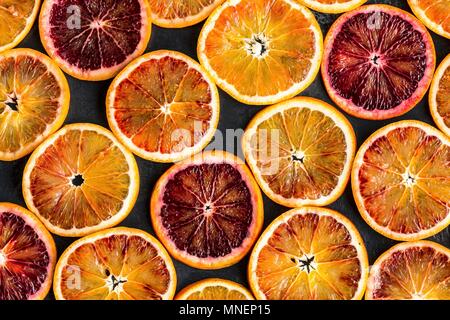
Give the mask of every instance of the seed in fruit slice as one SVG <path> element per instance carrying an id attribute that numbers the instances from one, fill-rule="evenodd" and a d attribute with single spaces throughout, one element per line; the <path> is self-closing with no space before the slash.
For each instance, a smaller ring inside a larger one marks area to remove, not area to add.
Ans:
<path id="1" fill-rule="evenodd" d="M 98 232 L 76 241 L 65 250 L 57 264 L 55 272 L 53 288 L 56 299 L 61 300 L 169 300 L 173 298 L 176 288 L 176 272 L 170 257 L 160 242 L 144 231 L 121 227 Z"/>
<path id="2" fill-rule="evenodd" d="M 37 16 L 40 6 L 40 0 L 5 0 L 0 2 L 0 52 L 13 48 L 21 42 L 30 31 Z"/>
<path id="3" fill-rule="evenodd" d="M 175 300 L 254 300 L 253 296 L 246 288 L 239 284 L 232 281 L 221 279 L 204 279 L 206 280 L 199 281 L 188 286 L 179 292 L 175 298 Z"/>
<path id="4" fill-rule="evenodd" d="M 150 4 L 152 22 L 159 26 L 167 28 L 181 28 L 194 25 L 206 19 L 215 8 L 225 1 L 223 0 L 204 0 L 200 1 L 196 0 L 149 0 L 149 6 Z"/>
<path id="5" fill-rule="evenodd" d="M 145 159 L 158 162 L 174 162 L 182 160 L 203 150 L 212 139 L 218 124 L 220 111 L 220 103 L 217 89 L 213 81 L 198 63 L 183 54 L 172 51 L 156 51 L 138 58 L 125 69 L 112 83 L 107 96 L 107 115 L 110 126 L 119 140 L 137 155 Z"/>
<path id="6" fill-rule="evenodd" d="M 430 0 L 408 0 L 408 3 L 415 15 L 431 30 L 439 35 L 450 39 L 450 0 L 428 1 Z"/>
<path id="7" fill-rule="evenodd" d="M 334 102 L 346 112 L 356 117 L 373 120 L 387 119 L 399 116 L 411 110 L 423 97 L 428 89 L 432 79 L 436 61 L 434 45 L 431 37 L 427 30 L 415 17 L 404 11 L 388 5 L 367 5 L 345 14 L 338 18 L 329 31 L 325 40 L 324 59 L 322 63 L 322 76 L 328 93 Z"/>
<path id="8" fill-rule="evenodd" d="M 80 1 L 64 0 L 44 0 L 39 20 L 40 37 L 45 49 L 52 58 L 65 72 L 78 79 L 93 81 L 105 80 L 113 77 L 125 66 L 131 61 L 142 54 L 146 48 L 151 34 L 150 9 L 146 0 L 107 1 L 101 0 Z"/>
<path id="9" fill-rule="evenodd" d="M 305 7 L 292 0 L 229 0 L 213 12 L 205 24 L 199 37 L 198 50 L 198 56 L 201 63 L 213 77 L 218 85 L 236 99 L 244 103 L 254 105 L 262 105 L 276 103 L 295 96 L 309 86 L 318 73 L 322 56 L 322 35 L 320 27 L 312 13 Z"/>
<path id="10" fill-rule="evenodd" d="M 429 102 L 431 113 L 436 124 L 446 135 L 450 137 L 450 53 L 442 62 L 436 71 L 434 78 L 432 82 L 429 94 Z"/>
<path id="11" fill-rule="evenodd" d="M 436 234 L 446 228 L 450 223 L 450 139 L 433 127 L 424 123 L 416 121 L 401 121 L 387 126 L 374 133 L 361 147 L 354 162 L 352 174 L 352 185 L 355 201 L 362 216 L 373 229 L 391 239 L 402 241 L 412 241 L 426 238 Z"/>
<path id="12" fill-rule="evenodd" d="M 368 0 L 299 0 L 299 2 L 308 7 L 316 11 L 324 13 L 329 13 L 336 14 L 345 12 L 350 11 L 364 4 Z"/>
<path id="13" fill-rule="evenodd" d="M 261 193 L 249 170 L 243 162 L 234 155 L 221 151 L 203 153 L 175 165 L 160 178 L 155 187 L 151 201 L 151 218 L 156 233 L 171 255 L 189 266 L 201 269 L 216 269 L 228 267 L 240 261 L 251 248 L 260 232 L 263 221 L 263 205 Z"/>
<path id="14" fill-rule="evenodd" d="M 70 93 L 67 81 L 61 70 L 46 56 L 36 51 L 29 49 L 13 49 L 0 54 L 0 161 L 12 161 L 21 158 L 30 153 L 46 138 L 61 127 L 67 115 L 70 101 Z"/>
<path id="15" fill-rule="evenodd" d="M 366 296 L 366 300 L 450 300 L 450 249 L 430 241 L 418 241 L 416 242 L 402 243 L 393 247 L 380 256 L 374 264 L 371 269 L 367 287 Z"/>
<path id="16" fill-rule="evenodd" d="M 243 139 L 243 148 L 246 159 L 255 177 L 262 189 L 269 198 L 282 205 L 290 207 L 297 207 L 305 205 L 314 205 L 323 206 L 333 202 L 342 194 L 347 184 L 356 147 L 356 139 L 352 126 L 342 114 L 326 103 L 316 99 L 304 97 L 300 97 L 267 108 L 257 114 L 246 129 Z"/>
<path id="17" fill-rule="evenodd" d="M 304 207 L 286 212 L 273 221 L 269 227 L 265 230 L 255 246 L 251 255 L 248 270 L 249 283 L 256 298 L 266 300 L 310 300 L 361 299 L 365 290 L 368 273 L 368 259 L 363 240 L 354 225 L 342 215 L 330 209 L 311 207 Z"/>
<path id="18" fill-rule="evenodd" d="M 51 287 L 52 277 L 56 261 L 56 250 L 54 240 L 50 234 L 36 217 L 29 211 L 19 206 L 8 203 L 0 203 L 0 300 L 41 300 L 45 298 Z"/>
<path id="19" fill-rule="evenodd" d="M 50 231 L 61 236 L 74 237 L 80 237 L 96 231 L 114 226 L 121 222 L 129 213 L 133 207 L 136 200 L 139 188 L 139 176 L 136 162 L 132 154 L 121 145 L 109 131 L 99 126 L 91 124 L 72 124 L 65 127 L 53 135 L 38 147 L 31 156 L 25 168 L 23 176 L 23 193 L 26 204 L 42 221 Z"/>

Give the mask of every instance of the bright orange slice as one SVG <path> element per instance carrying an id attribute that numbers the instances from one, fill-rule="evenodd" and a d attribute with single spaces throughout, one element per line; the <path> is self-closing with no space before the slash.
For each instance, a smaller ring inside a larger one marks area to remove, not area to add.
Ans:
<path id="1" fill-rule="evenodd" d="M 23 176 L 23 193 L 26 204 L 43 222 L 50 231 L 61 236 L 77 237 L 117 225 L 127 216 L 133 207 L 137 197 L 139 188 L 139 176 L 136 162 L 132 154 L 121 145 L 109 131 L 99 126 L 91 124 L 73 124 L 65 127 L 53 135 L 37 148 L 30 158 L 25 168 Z"/>
<path id="2" fill-rule="evenodd" d="M 204 279 L 188 286 L 179 292 L 175 298 L 175 300 L 254 300 L 253 296 L 246 288 L 239 284 L 232 281 L 221 279 Z"/>
<path id="3" fill-rule="evenodd" d="M 362 146 L 357 155 L 354 164 L 352 174 L 352 184 L 355 201 L 362 216 L 373 229 L 389 238 L 402 241 L 413 241 L 429 237 L 436 234 L 447 227 L 450 223 L 450 139 L 433 127 L 421 122 L 408 120 L 391 124 L 374 133 Z"/>
<path id="4" fill-rule="evenodd" d="M 356 147 L 356 139 L 352 126 L 342 114 L 326 103 L 316 99 L 304 97 L 300 97 L 266 108 L 256 115 L 247 128 L 243 137 L 243 148 L 246 159 L 255 177 L 265 194 L 274 201 L 287 207 L 297 207 L 305 205 L 314 205 L 323 206 L 334 202 L 343 192 L 347 184 Z"/>
<path id="5" fill-rule="evenodd" d="M 450 300 L 450 249 L 430 241 L 417 241 L 419 242 L 402 243 L 393 247 L 380 256 L 374 264 L 371 269 L 366 292 L 366 299 L 371 300 Z"/>
<path id="6" fill-rule="evenodd" d="M 409 5 L 416 16 L 431 30 L 439 35 L 450 39 L 450 0 L 441 0 L 437 1 L 433 0 L 408 0 Z"/>
<path id="7" fill-rule="evenodd" d="M 70 93 L 67 81 L 61 70 L 46 56 L 36 51 L 29 49 L 13 49 L 0 54 L 0 161 L 12 161 L 21 158 L 30 153 L 46 138 L 61 127 L 67 115 L 70 102 Z M 0 3 L 0 13 L 2 12 Z"/>
<path id="8" fill-rule="evenodd" d="M 0 3 L 0 52 L 13 48 L 19 44 L 27 35 L 31 29 L 39 11 L 40 5 L 40 0 L 2 0 Z"/>
<path id="9" fill-rule="evenodd" d="M 307 8 L 292 0 L 229 0 L 215 10 L 205 24 L 200 35 L 198 45 L 198 56 L 201 63 L 212 76 L 220 87 L 236 99 L 246 104 L 257 105 L 273 104 L 292 97 L 304 90 L 312 83 L 319 70 L 323 49 L 321 29 L 314 16 Z"/>
<path id="10" fill-rule="evenodd" d="M 149 0 L 149 4 L 152 12 L 151 17 L 153 23 L 159 26 L 167 28 L 181 28 L 194 25 L 206 19 L 215 8 L 225 1 L 223 0 Z"/>
<path id="11" fill-rule="evenodd" d="M 140 230 L 127 228 L 116 228 L 99 232 L 83 238 L 75 242 L 66 249 L 60 258 L 56 267 L 53 286 L 55 298 L 59 300 L 166 300 L 172 299 L 175 293 L 177 280 L 175 269 L 169 255 L 162 245 L 152 236 Z"/>
<path id="12" fill-rule="evenodd" d="M 250 286 L 257 299 L 278 300 L 298 300 L 361 299 L 365 291 L 368 272 L 368 259 L 363 240 L 354 225 L 342 215 L 329 209 L 310 207 L 305 207 L 289 211 L 275 219 L 263 233 L 256 245 L 251 255 L 248 270 L 248 275 Z"/>
<path id="13" fill-rule="evenodd" d="M 442 62 L 437 69 L 430 89 L 429 96 L 429 104 L 431 113 L 436 124 L 446 135 L 450 137 L 450 67 L 450 53 Z"/>
<path id="14" fill-rule="evenodd" d="M 336 14 L 345 12 L 350 11 L 364 4 L 368 0 L 299 0 L 299 2 L 308 7 L 316 11 L 324 13 L 329 13 Z"/>
<path id="15" fill-rule="evenodd" d="M 213 137 L 218 124 L 220 111 L 220 103 L 217 89 L 212 79 L 208 76 L 197 62 L 183 54 L 172 51 L 157 51 L 145 55 L 132 62 L 112 83 L 107 96 L 107 114 L 110 127 L 120 141 L 137 155 L 145 159 L 158 162 L 174 162 L 179 161 L 199 152 L 206 147 Z"/>

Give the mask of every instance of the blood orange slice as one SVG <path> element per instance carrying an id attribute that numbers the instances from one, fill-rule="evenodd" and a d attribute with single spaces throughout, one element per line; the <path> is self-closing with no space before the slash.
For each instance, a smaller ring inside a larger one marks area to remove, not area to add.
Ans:
<path id="1" fill-rule="evenodd" d="M 190 266 L 201 269 L 219 269 L 235 264 L 243 258 L 252 247 L 262 227 L 263 219 L 263 204 L 260 191 L 249 170 L 242 161 L 233 155 L 220 151 L 203 153 L 175 165 L 161 177 L 155 187 L 151 201 L 151 217 L 155 232 L 173 257 Z"/>
<path id="2" fill-rule="evenodd" d="M 442 62 L 436 71 L 435 75 L 432 82 L 429 94 L 429 104 L 431 113 L 436 124 L 446 135 L 450 137 L 450 65 L 450 53 Z"/>
<path id="3" fill-rule="evenodd" d="M 355 201 L 362 216 L 371 227 L 383 235 L 392 239 L 403 241 L 411 241 L 426 238 L 436 234 L 447 227 L 450 223 L 450 139 L 430 125 L 416 121 L 402 121 L 386 126 L 375 133 L 361 146 L 354 163 L 352 174 L 352 184 Z"/>
<path id="4" fill-rule="evenodd" d="M 39 220 L 32 215 L 32 213 L 25 209 L 16 205 L 8 203 L 0 203 L 0 300 L 40 300 L 45 298 L 51 286 L 53 272 L 56 261 L 56 250 L 54 241 L 52 237 Z"/>
<path id="5" fill-rule="evenodd" d="M 356 117 L 373 120 L 387 119 L 399 116 L 411 110 L 423 97 L 428 89 L 432 79 L 436 61 L 434 45 L 430 35 L 426 29 L 415 17 L 404 11 L 388 5 L 367 5 L 345 14 L 338 18 L 329 31 L 325 40 L 324 59 L 322 63 L 322 75 L 326 89 L 333 101 L 345 111 Z"/>
<path id="6" fill-rule="evenodd" d="M 53 289 L 56 299 L 61 300 L 168 300 L 173 298 L 176 288 L 176 272 L 170 257 L 165 249 L 155 238 L 143 231 L 122 227 L 99 232 L 83 238 L 75 242 L 67 248 L 61 256 L 55 270 Z"/>
<path id="7" fill-rule="evenodd" d="M 221 279 L 204 279 L 188 286 L 179 292 L 175 298 L 175 300 L 254 300 L 253 296 L 246 288 L 239 284 L 232 281 Z"/>
<path id="8" fill-rule="evenodd" d="M 68 114 L 70 99 L 70 93 L 67 81 L 63 73 L 48 57 L 36 51 L 29 49 L 13 49 L 0 54 L 0 160 L 11 161 L 21 158 L 30 153 L 48 136 L 60 128 Z"/>
<path id="9" fill-rule="evenodd" d="M 25 168 L 23 176 L 23 195 L 28 207 L 39 217 L 50 231 L 61 236 L 78 237 L 119 224 L 129 214 L 137 198 L 139 187 L 139 176 L 136 162 L 132 154 L 121 145 L 109 131 L 99 126 L 91 124 L 72 124 L 65 127 L 53 135 L 38 147 L 31 156 Z"/>
<path id="10" fill-rule="evenodd" d="M 402 243 L 393 247 L 380 256 L 374 264 L 371 269 L 366 292 L 366 299 L 371 300 L 450 300 L 450 249 L 430 241 L 417 241 L 419 242 Z"/>
<path id="11" fill-rule="evenodd" d="M 263 233 L 252 252 L 248 268 L 248 275 L 250 286 L 257 299 L 268 300 L 340 300 L 361 299 L 365 291 L 368 272 L 368 259 L 363 240 L 355 227 L 347 218 L 336 212 L 325 208 L 304 207 L 289 211 L 275 219 Z"/>
<path id="12" fill-rule="evenodd" d="M 40 36 L 43 46 L 48 53 L 65 72 L 78 79 L 93 81 L 105 80 L 113 77 L 126 65 L 132 60 L 142 54 L 146 48 L 151 34 L 150 9 L 146 0 L 109 1 L 101 0 L 80 1 L 66 0 L 44 0 L 39 21 Z"/>
<path id="13" fill-rule="evenodd" d="M 217 88 L 212 80 L 198 63 L 183 54 L 172 51 L 156 51 L 138 58 L 128 66 L 112 83 L 107 96 L 107 115 L 110 126 L 119 140 L 137 155 L 145 159 L 158 162 L 174 162 L 179 161 L 201 151 L 212 139 L 218 124 L 220 111 L 220 103 Z"/>
<path id="14" fill-rule="evenodd" d="M 450 0 L 441 0 L 437 1 L 423 0 L 408 0 L 408 3 L 415 15 L 431 30 L 439 35 L 450 39 Z"/>
<path id="15" fill-rule="evenodd" d="M 346 12 L 354 9 L 364 4 L 368 0 L 299 0 L 299 2 L 308 7 L 316 11 L 324 13 L 332 13 L 334 14 Z"/>

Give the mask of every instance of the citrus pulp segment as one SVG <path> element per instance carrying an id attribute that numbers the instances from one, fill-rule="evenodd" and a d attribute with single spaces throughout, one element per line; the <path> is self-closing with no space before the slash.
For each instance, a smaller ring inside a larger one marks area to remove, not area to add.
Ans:
<path id="1" fill-rule="evenodd" d="M 434 77 L 432 82 L 429 94 L 429 104 L 431 113 L 436 124 L 446 135 L 450 137 L 450 53 L 442 62 L 437 69 Z"/>
<path id="2" fill-rule="evenodd" d="M 232 281 L 221 279 L 205 279 L 192 284 L 183 289 L 176 295 L 175 300 L 254 300 L 253 296 L 246 288 L 239 284 Z"/>
<path id="3" fill-rule="evenodd" d="M 354 9 L 364 4 L 368 0 L 299 0 L 300 3 L 316 11 L 324 13 L 329 13 L 336 14 L 346 12 Z"/>
<path id="4" fill-rule="evenodd" d="M 450 0 L 428 1 L 430 0 L 408 0 L 408 3 L 415 15 L 431 30 L 439 35 L 444 37 L 450 39 Z"/>

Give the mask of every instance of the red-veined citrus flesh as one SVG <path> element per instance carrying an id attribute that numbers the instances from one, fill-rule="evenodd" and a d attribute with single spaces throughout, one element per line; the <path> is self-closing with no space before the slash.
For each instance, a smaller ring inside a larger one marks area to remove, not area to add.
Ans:
<path id="1" fill-rule="evenodd" d="M 442 62 L 437 69 L 434 77 L 431 86 L 429 94 L 429 100 L 430 110 L 434 120 L 436 124 L 446 135 L 450 137 L 450 65 L 450 53 Z"/>
<path id="2" fill-rule="evenodd" d="M 408 0 L 408 3 L 415 15 L 431 30 L 439 35 L 444 37 L 450 39 L 450 0 Z"/>
<path id="3" fill-rule="evenodd" d="M 183 289 L 176 295 L 175 300 L 238 300 L 254 300 L 253 296 L 246 288 L 239 284 L 228 280 L 211 278 L 213 279 L 205 279 L 192 284 Z"/>
<path id="4" fill-rule="evenodd" d="M 300 3 L 316 11 L 324 13 L 329 13 L 336 14 L 346 12 L 352 10 L 368 1 L 366 0 L 299 0 Z"/>

